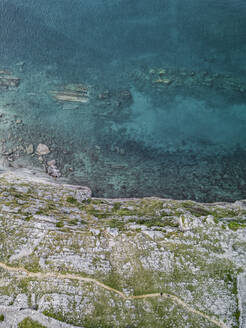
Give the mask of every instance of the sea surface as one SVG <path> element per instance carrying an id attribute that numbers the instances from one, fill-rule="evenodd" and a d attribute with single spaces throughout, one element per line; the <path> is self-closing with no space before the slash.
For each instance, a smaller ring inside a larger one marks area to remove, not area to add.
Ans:
<path id="1" fill-rule="evenodd" d="M 219 201 L 230 201 L 246 198 L 246 2 L 239 0 L 78 0 L 0 0 L 0 70 L 6 70 L 20 79 L 20 86 L 0 89 L 0 144 L 2 154 L 10 153 L 6 160 L 10 166 L 39 167 L 46 170 L 48 161 L 54 160 L 62 178 L 70 182 L 89 186 L 96 197 L 132 197 L 155 196 L 179 199 L 189 199 L 206 202 Z M 76 91 L 82 85 L 86 92 L 86 101 L 82 102 L 57 99 L 54 95 Z M 26 147 L 32 143 L 34 151 L 39 143 L 46 144 L 51 152 L 42 158 L 26 152 Z"/>

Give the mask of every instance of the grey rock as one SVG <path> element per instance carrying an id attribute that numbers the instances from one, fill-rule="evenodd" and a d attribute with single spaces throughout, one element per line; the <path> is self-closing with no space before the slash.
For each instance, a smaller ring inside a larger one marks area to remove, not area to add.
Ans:
<path id="1" fill-rule="evenodd" d="M 61 176 L 61 174 L 59 170 L 56 166 L 57 165 L 49 165 L 47 169 L 47 173 L 51 176 L 57 178 Z"/>

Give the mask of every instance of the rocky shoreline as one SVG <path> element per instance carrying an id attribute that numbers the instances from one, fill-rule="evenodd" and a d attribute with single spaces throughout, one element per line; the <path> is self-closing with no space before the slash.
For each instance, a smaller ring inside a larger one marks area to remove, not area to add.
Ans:
<path id="1" fill-rule="evenodd" d="M 29 322 L 39 324 L 45 327 L 135 327 L 163 327 L 163 325 L 173 327 L 244 327 L 246 322 L 245 284 L 246 250 L 246 202 L 204 204 L 190 201 L 177 201 L 169 199 L 151 198 L 112 199 L 92 198 L 90 188 L 55 183 L 47 176 L 38 176 L 27 170 L 21 170 L 14 172 L 6 171 L 0 174 L 0 286 L 0 316 L 3 320 L 0 327 L 20 327 Z"/>

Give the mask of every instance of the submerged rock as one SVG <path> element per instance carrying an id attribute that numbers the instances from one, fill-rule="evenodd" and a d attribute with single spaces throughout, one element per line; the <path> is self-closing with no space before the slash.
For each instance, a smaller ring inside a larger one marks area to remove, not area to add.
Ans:
<path id="1" fill-rule="evenodd" d="M 38 145 L 36 150 L 37 154 L 43 156 L 41 155 L 46 155 L 50 153 L 50 151 L 47 145 L 43 144 L 40 144 Z"/>
<path id="2" fill-rule="evenodd" d="M 30 145 L 26 147 L 26 152 L 28 155 L 33 154 L 34 150 L 33 144 L 30 144 Z"/>
<path id="3" fill-rule="evenodd" d="M 123 102 L 123 103 L 130 104 L 132 103 L 133 99 L 132 95 L 130 91 L 131 90 L 127 90 L 128 89 L 124 90 L 120 90 L 117 96 L 118 96 L 119 100 Z"/>
<path id="4" fill-rule="evenodd" d="M 82 84 L 70 84 L 66 86 L 65 86 L 63 90 L 57 91 L 51 91 L 51 95 L 57 100 L 67 102 L 65 101 L 72 102 L 87 103 L 89 100 L 89 89 L 86 85 Z"/>
<path id="5" fill-rule="evenodd" d="M 5 88 L 12 87 L 18 87 L 20 83 L 20 79 L 10 74 L 12 73 L 9 72 L 4 70 L 0 70 L 0 87 L 7 87 Z"/>
<path id="6" fill-rule="evenodd" d="M 49 166 L 56 165 L 56 160 L 50 160 L 52 161 L 48 161 L 47 164 Z"/>
<path id="7" fill-rule="evenodd" d="M 64 103 L 62 107 L 63 110 L 75 110 L 79 108 L 79 107 L 77 103 Z"/>

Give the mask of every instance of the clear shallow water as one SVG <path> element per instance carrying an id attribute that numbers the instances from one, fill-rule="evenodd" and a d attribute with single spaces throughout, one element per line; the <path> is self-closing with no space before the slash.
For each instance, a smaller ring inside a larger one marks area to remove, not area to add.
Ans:
<path id="1" fill-rule="evenodd" d="M 92 188 L 94 195 L 110 197 L 157 196 L 205 201 L 230 200 L 246 197 L 246 171 L 245 167 L 246 149 L 246 93 L 245 20 L 246 6 L 243 1 L 199 1 L 195 0 L 175 1 L 121 1 L 73 1 L 73 6 L 66 1 L 43 1 L 39 4 L 31 0 L 23 2 L 17 1 L 2 1 L 0 5 L 0 51 L 2 66 L 21 78 L 21 83 L 17 90 L 1 90 L 1 108 L 9 122 L 21 119 L 21 124 L 2 123 L 2 138 L 6 138 L 6 131 L 10 136 L 4 148 L 11 148 L 22 145 L 46 143 L 52 151 L 45 160 L 55 159 L 63 176 L 75 183 L 86 184 Z M 69 83 L 83 83 L 88 86 L 90 97 L 88 104 L 78 104 L 73 108 L 53 99 L 49 91 L 61 89 Z M 41 166 L 37 157 L 19 153 L 25 165 Z M 20 71 L 19 61 L 25 63 Z M 130 96 L 124 96 L 126 89 Z"/>

